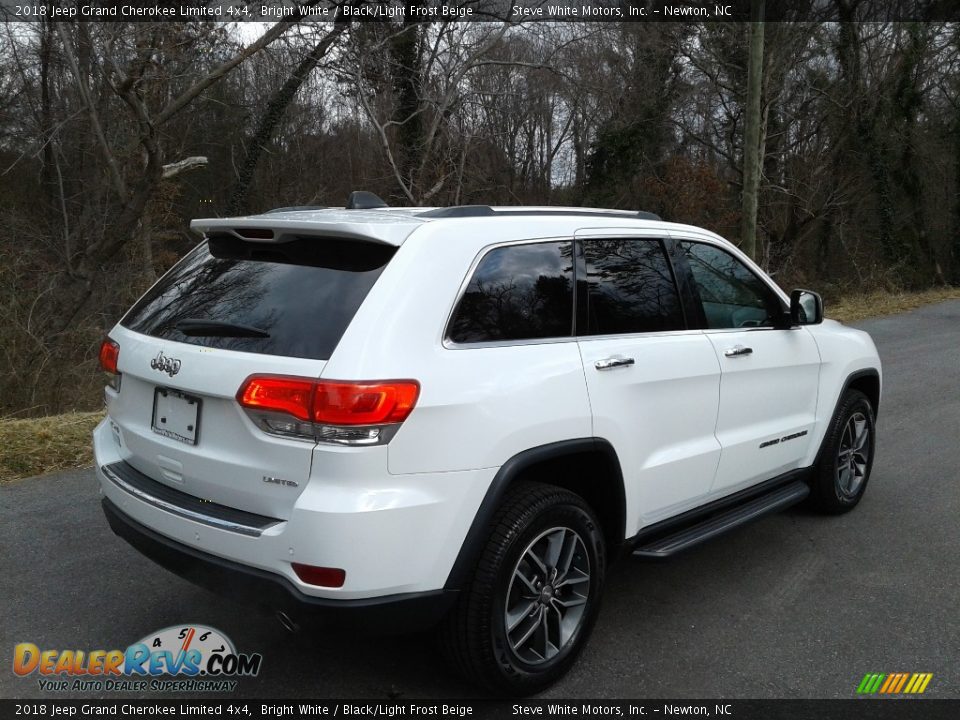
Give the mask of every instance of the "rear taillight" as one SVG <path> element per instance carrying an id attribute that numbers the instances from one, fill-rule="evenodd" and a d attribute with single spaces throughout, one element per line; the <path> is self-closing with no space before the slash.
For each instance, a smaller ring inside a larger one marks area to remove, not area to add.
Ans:
<path id="1" fill-rule="evenodd" d="M 101 368 L 111 376 L 108 380 L 108 385 L 115 390 L 119 390 L 120 375 L 118 369 L 118 363 L 120 348 L 116 342 L 106 337 L 102 343 L 99 352 L 99 361 Z"/>
<path id="2" fill-rule="evenodd" d="M 117 343 L 107 338 L 102 341 L 99 353 L 99 361 L 102 369 L 109 373 L 114 374 L 118 373 L 117 366 L 120 348 Z"/>
<path id="3" fill-rule="evenodd" d="M 353 382 L 330 381 L 286 376 L 251 376 L 237 393 L 237 400 L 260 427 L 269 433 L 351 445 L 383 444 L 389 440 L 414 408 L 419 392 L 419 383 L 412 380 Z"/>
<path id="4" fill-rule="evenodd" d="M 419 391 L 419 384 L 414 381 L 393 381 L 372 383 L 318 382 L 314 394 L 313 421 L 335 425 L 365 425 L 399 423 L 406 419 L 414 407 Z"/>
<path id="5" fill-rule="evenodd" d="M 291 415 L 301 420 L 310 421 L 315 382 L 307 379 L 277 377 L 255 376 L 248 379 L 238 395 L 238 400 L 243 407 L 274 411 Z"/>

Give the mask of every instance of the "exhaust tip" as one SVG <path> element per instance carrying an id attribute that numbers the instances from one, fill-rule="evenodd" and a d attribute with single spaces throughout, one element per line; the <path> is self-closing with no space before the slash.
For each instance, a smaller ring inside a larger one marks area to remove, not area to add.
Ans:
<path id="1" fill-rule="evenodd" d="M 291 634 L 298 633 L 301 627 L 288 615 L 282 611 L 276 611 L 276 618 L 284 629 Z"/>

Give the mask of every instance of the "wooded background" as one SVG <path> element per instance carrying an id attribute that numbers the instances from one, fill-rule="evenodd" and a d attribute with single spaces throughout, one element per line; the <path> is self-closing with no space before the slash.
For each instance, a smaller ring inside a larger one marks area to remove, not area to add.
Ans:
<path id="1" fill-rule="evenodd" d="M 0 34 L 0 418 L 97 407 L 102 385 L 95 359 L 102 335 L 155 279 L 199 240 L 187 230 L 190 218 L 255 212 L 295 204 L 343 205 L 351 189 L 367 189 L 398 205 L 565 204 L 651 210 L 670 220 L 704 226 L 744 245 L 783 287 L 809 286 L 831 297 L 868 288 L 913 289 L 960 281 L 960 28 L 949 24 L 852 22 L 855 0 L 836 0 L 838 23 L 589 24 L 439 23 L 300 23 L 297 18 L 254 29 L 211 23 L 5 23 Z"/>

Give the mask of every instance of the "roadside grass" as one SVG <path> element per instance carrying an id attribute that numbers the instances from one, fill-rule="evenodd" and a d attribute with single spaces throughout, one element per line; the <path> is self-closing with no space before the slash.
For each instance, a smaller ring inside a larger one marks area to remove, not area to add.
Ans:
<path id="1" fill-rule="evenodd" d="M 960 287 L 942 287 L 916 292 L 899 292 L 877 291 L 860 294 L 846 295 L 835 302 L 825 301 L 825 316 L 845 323 L 873 317 L 883 316 L 905 312 L 930 304 L 953 299 L 960 299 Z"/>
<path id="2" fill-rule="evenodd" d="M 103 411 L 91 412 L 75 412 L 38 418 L 18 419 L 0 419 L 0 484 L 21 478 L 44 474 L 60 470 L 92 465 L 92 430 L 103 417 Z"/>
<path id="3" fill-rule="evenodd" d="M 61 470 L 92 465 L 91 432 L 103 416 L 103 411 L 92 412 L 73 412 L 60 415 L 25 419 L 0 419 L 0 484 L 13 480 L 45 474 Z M 953 287 L 909 293 L 893 293 L 880 291 L 845 296 L 837 302 L 827 302 L 826 317 L 846 322 L 909 311 L 925 305 L 952 299 L 960 299 L 960 288 Z"/>

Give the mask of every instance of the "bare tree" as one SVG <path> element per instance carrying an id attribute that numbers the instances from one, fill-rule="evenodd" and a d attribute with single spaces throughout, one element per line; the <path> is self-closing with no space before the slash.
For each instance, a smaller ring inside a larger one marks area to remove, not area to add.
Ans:
<path id="1" fill-rule="evenodd" d="M 650 209 L 670 219 L 701 225 L 737 240 L 782 283 L 808 283 L 834 295 L 865 287 L 922 287 L 960 277 L 960 35 L 952 24 L 863 22 L 872 6 L 864 0 L 833 0 L 821 5 L 835 23 L 768 23 L 761 38 L 744 23 L 595 24 L 414 22 L 296 24 L 297 15 L 265 28 L 255 41 L 222 23 L 7 23 L 0 28 L 0 203 L 5 230 L 0 247 L 0 411 L 39 412 L 96 404 L 95 353 L 102 332 L 164 271 L 198 242 L 188 229 L 189 218 L 287 204 L 339 204 L 351 189 L 364 188 L 405 204 L 583 204 Z"/>
<path id="2" fill-rule="evenodd" d="M 110 88 L 126 105 L 136 127 L 135 136 L 142 153 L 142 161 L 132 166 L 129 173 L 122 171 L 118 149 L 107 138 L 99 106 L 88 83 L 88 72 L 82 72 L 69 27 L 65 24 L 57 24 L 64 57 L 71 71 L 97 145 L 108 170 L 108 176 L 119 206 L 110 228 L 99 237 L 76 251 L 68 260 L 67 284 L 74 286 L 74 292 L 62 292 L 72 310 L 61 316 L 61 322 L 53 328 L 55 332 L 64 330 L 83 306 L 93 289 L 93 273 L 98 266 L 115 255 L 134 236 L 148 203 L 160 182 L 193 167 L 199 163 L 166 164 L 159 136 L 163 126 L 236 67 L 279 37 L 295 24 L 291 21 L 282 21 L 274 25 L 263 35 L 156 107 L 150 107 L 150 68 L 156 61 L 160 32 L 154 25 L 137 32 L 127 64 L 123 66 L 117 57 L 122 51 L 119 33 L 104 30 L 100 72 Z M 88 49 L 95 43 L 85 23 L 74 26 L 80 42 Z"/>
<path id="3" fill-rule="evenodd" d="M 446 22 L 421 30 L 418 24 L 405 24 L 398 30 L 376 38 L 363 38 L 351 49 L 350 62 L 352 69 L 353 91 L 364 116 L 373 126 L 386 162 L 400 193 L 412 206 L 429 202 L 456 174 L 456 163 L 451 164 L 443 138 L 443 131 L 455 109 L 464 102 L 464 82 L 468 74 L 480 67 L 484 59 L 515 25 L 508 21 L 500 24 L 468 25 Z M 400 84 L 399 102 L 395 97 L 391 103 L 378 102 L 368 82 L 371 77 L 379 78 L 382 88 L 383 76 L 370 65 L 382 62 L 385 49 L 403 37 L 408 42 L 423 42 L 423 48 L 413 53 L 405 50 L 401 55 L 407 63 L 415 57 L 418 67 L 412 69 L 405 65 L 392 69 L 407 78 Z M 419 126 L 415 133 L 410 130 L 412 123 Z M 423 79 L 412 80 L 412 75 Z"/>
<path id="4" fill-rule="evenodd" d="M 297 65 L 286 80 L 277 90 L 265 107 L 247 144 L 246 154 L 240 166 L 226 209 L 228 216 L 242 213 L 246 206 L 249 189 L 255 172 L 264 151 L 274 136 L 284 114 L 290 104 L 309 76 L 350 24 L 349 18 L 344 16 L 338 7 L 331 29 L 321 34 L 310 50 Z"/>

